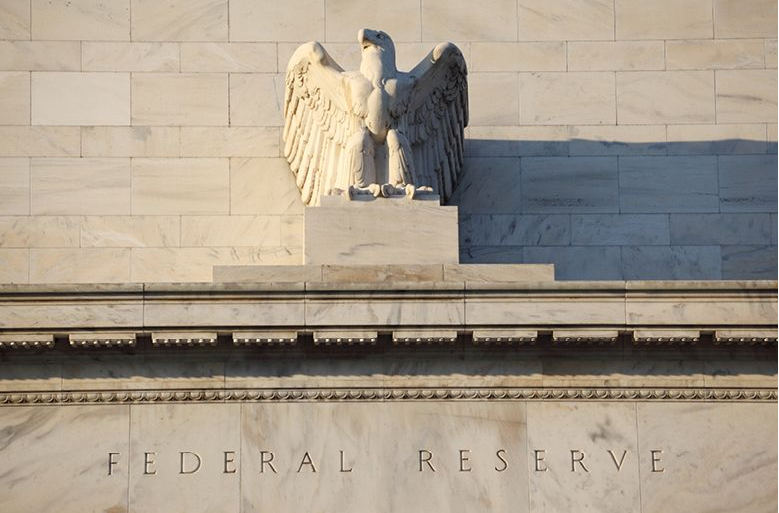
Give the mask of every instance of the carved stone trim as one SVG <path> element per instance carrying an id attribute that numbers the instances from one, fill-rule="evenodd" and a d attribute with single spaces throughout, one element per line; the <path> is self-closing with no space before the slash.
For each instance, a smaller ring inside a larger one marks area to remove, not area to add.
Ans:
<path id="1" fill-rule="evenodd" d="M 79 333 L 69 335 L 69 346 L 76 348 L 100 348 L 123 347 L 134 347 L 136 343 L 136 337 L 135 333 Z"/>
<path id="2" fill-rule="evenodd" d="M 212 332 L 158 332 L 152 334 L 152 342 L 154 346 L 214 346 L 217 342 L 217 334 Z"/>
<path id="3" fill-rule="evenodd" d="M 375 331 L 343 330 L 337 331 L 314 331 L 313 338 L 315 345 L 375 345 L 379 334 Z"/>
<path id="4" fill-rule="evenodd" d="M 699 341 L 700 335 L 700 330 L 674 329 L 656 329 L 650 330 L 638 329 L 633 332 L 634 342 L 638 344 L 672 344 L 676 345 L 695 344 Z"/>
<path id="5" fill-rule="evenodd" d="M 284 346 L 293 345 L 297 343 L 298 332 L 294 331 L 259 331 L 257 332 L 235 332 L 232 334 L 233 344 L 237 346 L 244 345 L 277 345 Z"/>
<path id="6" fill-rule="evenodd" d="M 714 337 L 715 344 L 732 345 L 777 345 L 777 330 L 716 330 Z"/>
<path id="7" fill-rule="evenodd" d="M 564 329 L 553 331 L 552 339 L 555 344 L 600 344 L 614 344 L 617 340 L 620 333 L 616 330 L 599 330 L 577 329 L 570 330 Z"/>
<path id="8" fill-rule="evenodd" d="M 777 390 L 762 388 L 657 388 L 650 389 L 630 388 L 393 388 L 364 388 L 354 389 L 332 388 L 221 389 L 213 390 L 191 389 L 161 390 L 114 390 L 39 392 L 10 392 L 0 393 L 0 406 L 30 405 L 37 404 L 45 405 L 92 404 L 236 402 L 332 402 L 365 401 L 439 401 L 443 400 L 462 401 L 474 400 L 505 401 L 637 401 L 708 402 L 777 402 Z"/>
<path id="9" fill-rule="evenodd" d="M 451 344 L 457 341 L 457 330 L 395 330 L 393 333 L 393 343 L 397 345 L 446 344 Z"/>
<path id="10" fill-rule="evenodd" d="M 534 344 L 537 340 L 538 334 L 537 330 L 503 329 L 474 329 L 472 335 L 474 344 L 478 345 L 482 344 L 487 345 L 493 344 L 497 345 L 508 344 Z"/>
<path id="11" fill-rule="evenodd" d="M 50 334 L 0 334 L 0 349 L 50 349 L 54 347 L 54 336 Z"/>
<path id="12" fill-rule="evenodd" d="M 762 328 L 720 329 L 710 327 L 705 329 L 667 328 L 648 329 L 644 328 L 569 328 L 552 326 L 552 343 L 560 346 L 613 345 L 618 342 L 620 333 L 632 338 L 634 344 L 647 346 L 694 345 L 700 341 L 702 333 L 707 335 L 713 334 L 712 341 L 718 345 L 749 346 L 777 346 L 777 330 Z M 446 345 L 456 342 L 458 333 L 466 335 L 472 334 L 473 345 L 532 345 L 538 343 L 538 333 L 541 328 L 508 327 L 498 328 L 466 328 L 453 329 L 440 328 L 436 329 L 421 328 L 392 330 L 392 340 L 395 345 L 435 344 Z M 68 347 L 75 349 L 91 348 L 118 349 L 136 346 L 136 333 L 149 333 L 141 326 L 136 328 L 128 327 L 123 332 L 74 332 L 70 334 Z M 300 333 L 312 333 L 305 328 L 287 328 L 228 332 L 235 346 L 259 345 L 294 346 Z M 60 330 L 36 332 L 4 332 L 0 330 L 0 350 L 51 349 L 55 348 L 54 337 L 62 335 Z M 314 332 L 315 345 L 372 345 L 377 343 L 377 331 L 343 328 L 325 328 Z M 153 347 L 168 347 L 217 346 L 217 336 L 216 332 L 161 331 L 152 333 Z"/>

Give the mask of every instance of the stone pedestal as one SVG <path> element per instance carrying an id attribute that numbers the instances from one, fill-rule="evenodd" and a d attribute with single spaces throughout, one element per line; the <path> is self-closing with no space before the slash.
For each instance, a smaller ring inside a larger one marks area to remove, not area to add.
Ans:
<path id="1" fill-rule="evenodd" d="M 351 201 L 343 197 L 329 196 L 322 198 L 321 206 L 305 208 L 304 264 L 331 264 L 350 265 L 373 264 L 428 264 L 459 263 L 458 231 L 458 207 L 439 205 L 438 196 L 432 196 L 428 199 L 380 198 L 367 201 Z"/>

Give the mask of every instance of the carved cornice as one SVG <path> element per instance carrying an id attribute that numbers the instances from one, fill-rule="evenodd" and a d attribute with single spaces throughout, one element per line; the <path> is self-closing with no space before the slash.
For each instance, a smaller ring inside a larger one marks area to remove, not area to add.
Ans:
<path id="1" fill-rule="evenodd" d="M 80 405 L 166 403 L 236 403 L 273 402 L 428 401 L 639 401 L 704 402 L 777 402 L 777 390 L 765 388 L 527 388 L 315 388 L 302 389 L 277 388 L 273 389 L 225 389 L 213 390 L 191 389 L 159 390 L 114 390 L 35 392 L 12 392 L 0 393 L 0 406 L 43 405 Z"/>
<path id="2" fill-rule="evenodd" d="M 638 344 L 677 344 L 681 345 L 692 344 L 696 344 L 700 338 L 700 330 L 672 329 L 654 329 L 652 330 L 636 330 L 633 334 L 634 342 Z"/>
<path id="3" fill-rule="evenodd" d="M 708 344 L 776 347 L 777 339 L 777 285 L 775 281 L 715 282 L 380 282 L 359 283 L 245 283 L 39 286 L 35 285 L 0 285 L 0 351 L 63 349 L 68 336 L 74 351 L 87 348 L 125 350 L 134 345 L 143 350 L 150 334 L 153 348 L 224 347 L 218 335 L 238 346 L 295 345 L 300 336 L 313 336 L 315 345 L 378 345 L 385 336 L 396 345 L 436 344 L 445 348 L 454 341 L 477 344 L 546 345 L 549 341 L 560 346 L 586 346 L 621 347 L 632 340 L 635 345 L 649 347 Z"/>
<path id="4" fill-rule="evenodd" d="M 136 333 L 87 333 L 85 334 L 74 334 L 69 337 L 69 346 L 76 348 L 100 348 L 123 347 L 134 347 L 136 344 Z"/>
<path id="5" fill-rule="evenodd" d="M 457 339 L 457 330 L 423 330 L 417 329 L 415 330 L 394 330 L 392 338 L 393 344 L 411 345 L 432 344 L 453 344 Z"/>
<path id="6" fill-rule="evenodd" d="M 163 347 L 206 346 L 214 346 L 217 342 L 217 333 L 213 332 L 177 332 L 171 333 L 164 332 L 160 333 L 152 333 L 152 342 L 153 346 Z"/>
<path id="7" fill-rule="evenodd" d="M 673 346 L 696 345 L 701 339 L 701 330 L 651 330 L 623 328 L 607 330 L 552 330 L 550 341 L 554 346 L 615 346 L 619 340 L 619 333 L 624 334 L 624 341 L 643 346 Z M 518 327 L 505 329 L 463 329 L 457 330 L 435 329 L 395 330 L 390 332 L 393 345 L 452 345 L 458 338 L 458 332 L 466 341 L 469 337 L 474 345 L 535 345 L 539 340 L 539 330 Z M 147 332 L 140 326 L 137 331 L 89 333 L 76 332 L 60 336 L 69 339 L 69 347 L 73 349 L 98 349 L 105 350 L 137 347 L 136 338 Z M 242 331 L 224 330 L 232 340 L 234 346 L 274 346 L 289 347 L 297 345 L 299 337 L 312 333 L 306 329 L 287 329 L 283 330 Z M 709 331 L 709 338 L 716 346 L 777 346 L 777 331 L 759 328 L 737 330 Z M 151 336 L 152 348 L 183 347 L 216 347 L 218 339 L 216 332 L 153 332 Z M 348 328 L 313 331 L 313 340 L 317 346 L 343 345 L 375 345 L 378 340 L 378 331 L 357 330 Z M 54 333 L 44 331 L 35 333 L 13 334 L 0 333 L 0 350 L 51 350 L 55 348 Z"/>
<path id="8" fill-rule="evenodd" d="M 379 334 L 375 331 L 353 330 L 339 330 L 337 331 L 314 331 L 313 338 L 315 345 L 375 345 Z"/>
<path id="9" fill-rule="evenodd" d="M 533 345 L 537 341 L 538 335 L 538 330 L 520 329 L 490 329 L 486 330 L 473 330 L 472 335 L 474 345 L 510 345 L 514 344 L 519 345 L 526 344 Z"/>
<path id="10" fill-rule="evenodd" d="M 26 350 L 39 349 L 50 349 L 54 347 L 54 336 L 51 334 L 0 334 L 0 349 L 22 349 Z"/>

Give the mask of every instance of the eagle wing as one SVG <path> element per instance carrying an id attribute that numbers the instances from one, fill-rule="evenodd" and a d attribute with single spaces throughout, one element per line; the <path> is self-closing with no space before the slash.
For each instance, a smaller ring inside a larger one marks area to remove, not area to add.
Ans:
<path id="1" fill-rule="evenodd" d="M 415 186 L 432 186 L 445 200 L 449 199 L 463 168 L 463 156 L 464 130 L 468 122 L 467 68 L 461 51 L 452 43 L 444 43 L 433 49 L 409 74 L 413 82 L 400 124 L 410 143 L 414 157 L 415 169 Z"/>
<path id="2" fill-rule="evenodd" d="M 318 204 L 320 196 L 337 187 L 348 188 L 348 177 L 337 176 L 345 166 L 341 163 L 347 156 L 345 150 L 348 138 L 360 128 L 362 113 L 358 113 L 349 103 L 349 91 L 348 76 L 319 43 L 311 42 L 300 46 L 293 55 L 287 68 L 284 112 L 285 122 L 283 133 L 284 154 L 293 172 L 304 203 L 308 205 Z"/>

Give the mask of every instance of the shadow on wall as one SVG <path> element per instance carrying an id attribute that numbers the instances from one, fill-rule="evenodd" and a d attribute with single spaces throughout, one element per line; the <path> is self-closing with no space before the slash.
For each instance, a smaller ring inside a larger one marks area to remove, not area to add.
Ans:
<path id="1" fill-rule="evenodd" d="M 618 279 L 777 279 L 777 145 L 764 141 L 736 139 L 688 142 L 647 142 L 631 143 L 574 139 L 555 141 L 466 139 L 466 167 L 450 203 L 460 208 L 460 260 L 464 263 L 555 263 L 557 280 Z"/>
<path id="2" fill-rule="evenodd" d="M 301 376 L 322 386 L 349 387 L 371 386 L 365 380 L 383 379 L 386 386 L 445 386 L 456 379 L 473 386 L 523 386 L 545 380 L 545 386 L 570 386 L 576 374 L 586 375 L 582 382 L 598 381 L 614 384 L 616 379 L 631 382 L 635 379 L 663 388 L 670 382 L 683 382 L 748 374 L 754 384 L 758 379 L 765 387 L 776 380 L 777 366 L 774 349 L 767 346 L 754 346 L 740 349 L 741 358 L 733 360 L 731 346 L 716 346 L 706 334 L 696 346 L 650 347 L 637 345 L 627 337 L 622 337 L 605 351 L 593 354 L 593 349 L 574 345 L 555 346 L 549 334 L 541 334 L 537 344 L 520 351 L 510 346 L 475 346 L 463 336 L 447 350 L 423 346 L 406 347 L 394 345 L 389 337 L 380 336 L 377 345 L 328 347 L 314 346 L 311 337 L 302 336 L 295 346 L 282 348 L 258 346 L 247 349 L 233 347 L 229 337 L 221 339 L 218 347 L 209 351 L 210 359 L 194 355 L 182 356 L 179 348 L 152 348 L 148 339 L 142 337 L 136 347 L 118 349 L 98 357 L 88 349 L 46 350 L 46 365 L 30 364 L 43 357 L 40 352 L 23 354 L 5 353 L 3 383 L 21 391 L 32 382 L 62 383 L 64 389 L 73 391 L 115 387 L 122 381 L 139 389 L 157 387 L 156 380 L 174 378 L 185 384 L 197 382 L 200 389 L 247 386 L 247 379 L 252 386 L 277 387 L 299 387 Z"/>

